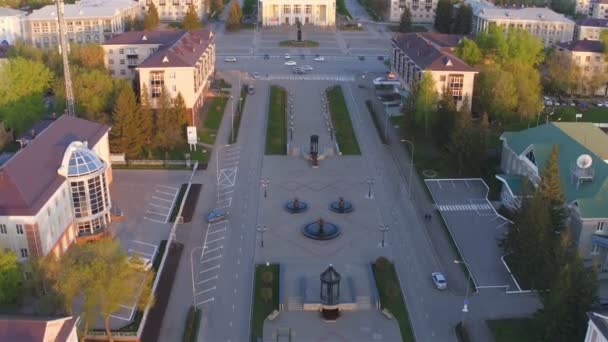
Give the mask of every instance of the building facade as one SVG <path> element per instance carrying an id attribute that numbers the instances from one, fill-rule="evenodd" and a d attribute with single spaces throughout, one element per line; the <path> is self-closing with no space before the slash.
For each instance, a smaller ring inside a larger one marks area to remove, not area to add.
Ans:
<path id="1" fill-rule="evenodd" d="M 608 30 L 608 19 L 589 18 L 585 18 L 580 20 L 576 22 L 575 35 L 575 40 L 600 40 L 600 35 L 603 30 Z"/>
<path id="2" fill-rule="evenodd" d="M 411 13 L 412 22 L 417 23 L 434 23 L 435 15 L 438 0 L 390 0 L 388 10 L 387 19 L 392 22 L 399 22 L 404 9 L 404 8 L 408 8 Z"/>
<path id="3" fill-rule="evenodd" d="M 295 0 L 264 0 L 259 2 L 259 9 L 261 13 L 261 21 L 263 26 L 295 25 L 298 20 L 303 24 L 321 26 L 335 26 L 336 4 L 336 0 L 308 0 L 303 2 Z"/>
<path id="4" fill-rule="evenodd" d="M 201 20 L 205 14 L 207 14 L 208 3 L 204 0 L 138 0 L 140 8 L 143 13 L 147 12 L 151 3 L 154 3 L 159 15 L 160 20 L 167 21 L 181 21 L 187 13 L 188 8 L 192 3 L 198 16 Z"/>
<path id="5" fill-rule="evenodd" d="M 477 33 L 484 31 L 493 26 L 499 27 L 506 31 L 517 28 L 525 30 L 542 40 L 544 46 L 551 46 L 556 43 L 567 42 L 573 39 L 575 23 L 561 14 L 555 12 L 547 8 L 499 8 L 486 6 L 479 9 L 473 13 L 473 19 L 472 32 Z"/>
<path id="6" fill-rule="evenodd" d="M 4 41 L 10 44 L 13 44 L 15 40 L 24 40 L 24 35 L 23 22 L 27 16 L 26 12 L 21 11 L 9 8 L 4 8 L 0 7 L 0 43 Z"/>
<path id="7" fill-rule="evenodd" d="M 78 342 L 77 327 L 79 322 L 79 318 L 70 316 L 60 317 L 28 316 L 5 316 L 0 317 L 0 341 L 7 341 L 36 342 Z"/>
<path id="8" fill-rule="evenodd" d="M 392 40 L 391 70 L 397 77 L 406 91 L 411 91 L 413 85 L 421 79 L 424 73 L 429 73 L 433 78 L 437 93 L 441 94 L 445 91 L 450 94 L 459 108 L 463 105 L 465 98 L 472 99 L 475 76 L 478 72 L 451 53 L 453 49 L 462 36 L 458 35 L 405 33 L 407 34 L 396 34 Z"/>
<path id="9" fill-rule="evenodd" d="M 608 0 L 600 0 L 593 3 L 593 8 L 592 17 L 595 18 L 608 19 Z"/>
<path id="10" fill-rule="evenodd" d="M 105 57 L 106 65 L 113 76 L 135 79 L 140 93 L 146 90 L 152 106 L 156 108 L 156 102 L 163 90 L 167 91 L 172 99 L 181 94 L 188 109 L 188 121 L 195 124 L 196 112 L 203 104 L 205 91 L 209 86 L 215 70 L 215 37 L 211 31 L 203 29 L 188 31 L 183 30 L 161 31 L 131 31 L 115 37 L 104 44 Z"/>
<path id="11" fill-rule="evenodd" d="M 130 0 L 82 0 L 72 4 L 64 4 L 64 16 L 66 24 L 67 35 L 69 43 L 103 43 L 114 35 L 125 31 L 127 19 L 139 18 L 141 13 L 137 2 Z M 59 47 L 56 5 L 48 5 L 32 12 L 25 21 L 24 30 L 28 42 L 39 48 Z"/>
<path id="12" fill-rule="evenodd" d="M 581 81 L 577 91 L 582 94 L 592 94 L 602 96 L 608 95 L 608 57 L 604 52 L 601 41 L 591 40 L 580 40 L 578 41 L 573 41 L 556 45 L 556 52 L 565 56 L 579 66 L 581 71 Z M 594 87 L 589 90 L 588 87 Z"/>
<path id="13" fill-rule="evenodd" d="M 74 241 L 86 241 L 104 236 L 111 221 L 110 211 L 112 207 L 109 188 L 112 177 L 109 156 L 108 134 L 110 127 L 69 116 L 62 116 L 41 132 L 4 164 L 0 168 L 0 248 L 13 250 L 22 261 L 29 257 L 50 255 L 61 256 Z"/>
<path id="14" fill-rule="evenodd" d="M 540 183 L 540 175 L 555 145 L 559 147 L 559 172 L 569 214 L 569 223 L 572 238 L 587 263 L 598 263 L 601 278 L 608 276 L 608 135 L 591 123 L 554 122 L 518 132 L 504 132 L 500 138 L 502 142 L 501 165 L 502 174 L 495 175 L 503 184 L 500 197 L 503 204 L 510 208 L 516 208 L 521 202 L 525 182 L 529 183 L 531 189 Z"/>

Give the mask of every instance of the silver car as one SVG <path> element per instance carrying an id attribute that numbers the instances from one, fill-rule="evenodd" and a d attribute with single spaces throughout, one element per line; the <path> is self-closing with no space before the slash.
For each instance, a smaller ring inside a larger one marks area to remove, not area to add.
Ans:
<path id="1" fill-rule="evenodd" d="M 439 272 L 433 272 L 432 275 L 432 279 L 435 287 L 440 290 L 444 290 L 447 289 L 447 281 L 443 273 Z"/>

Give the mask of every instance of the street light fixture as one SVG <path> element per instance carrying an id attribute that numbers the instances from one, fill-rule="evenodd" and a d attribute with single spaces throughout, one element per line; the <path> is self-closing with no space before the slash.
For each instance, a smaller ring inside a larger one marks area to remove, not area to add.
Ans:
<path id="1" fill-rule="evenodd" d="M 469 264 L 466 261 L 454 260 L 454 263 L 459 264 L 463 264 L 467 267 L 468 279 L 466 287 L 464 303 L 463 304 L 461 320 L 461 326 L 464 326 L 465 314 L 469 311 L 468 308 L 468 301 L 469 289 L 471 281 L 471 276 Z"/>
<path id="2" fill-rule="evenodd" d="M 385 235 L 388 230 L 389 230 L 389 226 L 387 225 L 380 225 L 379 227 L 382 234 L 381 247 L 384 248 L 385 246 Z"/>
<path id="3" fill-rule="evenodd" d="M 368 177 L 367 179 L 368 189 L 368 198 L 372 199 L 372 187 L 375 182 L 375 179 L 373 178 Z"/>
<path id="4" fill-rule="evenodd" d="M 264 232 L 268 231 L 267 230 L 267 226 L 266 225 L 262 227 L 263 226 L 258 225 L 257 228 L 257 230 L 260 234 L 261 235 L 260 246 L 262 249 L 264 246 Z"/>
<path id="5" fill-rule="evenodd" d="M 409 198 L 411 199 L 412 197 L 412 178 L 415 153 L 414 155 L 415 150 L 415 146 L 413 142 L 409 140 L 403 138 L 402 137 L 401 142 L 410 144 L 411 148 L 411 158 L 409 174 L 408 187 Z"/>
<path id="6" fill-rule="evenodd" d="M 269 179 L 263 178 L 262 178 L 260 182 L 264 190 L 264 198 L 267 198 L 267 188 L 270 183 Z"/>

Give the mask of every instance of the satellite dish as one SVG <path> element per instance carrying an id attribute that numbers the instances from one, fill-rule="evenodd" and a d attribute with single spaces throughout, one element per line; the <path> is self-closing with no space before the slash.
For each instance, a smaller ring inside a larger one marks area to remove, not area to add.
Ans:
<path id="1" fill-rule="evenodd" d="M 593 161 L 591 156 L 587 154 L 582 154 L 577 158 L 576 163 L 577 167 L 581 169 L 585 169 L 589 168 L 592 164 L 592 160 Z"/>

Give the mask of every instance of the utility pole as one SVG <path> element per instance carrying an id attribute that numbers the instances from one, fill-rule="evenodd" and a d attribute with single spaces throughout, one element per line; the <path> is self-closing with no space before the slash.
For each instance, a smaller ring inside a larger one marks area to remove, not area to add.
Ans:
<path id="1" fill-rule="evenodd" d="M 68 55 L 69 55 L 69 48 L 67 40 L 67 30 L 64 17 L 64 4 L 63 0 L 56 0 L 57 14 L 59 32 L 60 52 L 62 56 L 64 77 L 65 81 L 66 111 L 69 116 L 75 116 L 75 104 L 70 71 Z"/>

